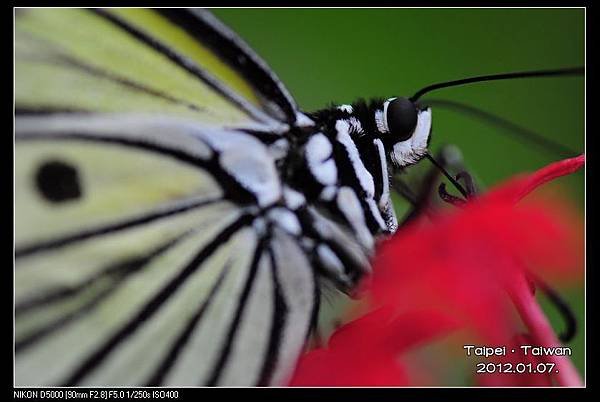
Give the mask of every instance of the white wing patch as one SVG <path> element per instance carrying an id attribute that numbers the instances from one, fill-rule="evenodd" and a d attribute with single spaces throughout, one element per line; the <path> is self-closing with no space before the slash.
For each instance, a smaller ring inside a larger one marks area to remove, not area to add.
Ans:
<path id="1" fill-rule="evenodd" d="M 302 232 L 302 229 L 297 217 L 295 214 L 286 208 L 280 207 L 270 209 L 267 215 L 272 222 L 282 228 L 291 235 L 296 236 L 300 236 Z"/>
<path id="2" fill-rule="evenodd" d="M 265 207 L 274 203 L 282 196 L 282 190 L 280 180 L 272 159 L 265 148 L 262 144 L 254 144 L 253 146 L 243 147 L 232 147 L 223 151 L 220 155 L 219 161 L 223 168 L 241 184 L 245 188 L 254 194 L 257 198 L 258 202 L 261 207 Z"/>
<path id="3" fill-rule="evenodd" d="M 333 148 L 329 139 L 324 135 L 320 133 L 316 133 L 310 138 L 306 145 L 306 151 L 305 153 L 309 170 L 310 170 L 313 175 L 323 186 L 334 185 L 337 181 L 337 177 L 338 173 L 336 164 L 332 156 Z"/>
<path id="4" fill-rule="evenodd" d="M 284 186 L 283 193 L 284 200 L 288 209 L 295 210 L 306 204 L 306 199 L 303 194 L 287 186 Z"/>
<path id="5" fill-rule="evenodd" d="M 320 199 L 324 201 L 332 201 L 335 197 L 338 191 L 338 187 L 333 185 L 329 186 L 326 186 L 321 192 L 319 196 Z"/>
<path id="6" fill-rule="evenodd" d="M 299 127 L 309 127 L 314 125 L 314 121 L 304 114 L 297 111 L 296 116 L 296 125 Z"/>

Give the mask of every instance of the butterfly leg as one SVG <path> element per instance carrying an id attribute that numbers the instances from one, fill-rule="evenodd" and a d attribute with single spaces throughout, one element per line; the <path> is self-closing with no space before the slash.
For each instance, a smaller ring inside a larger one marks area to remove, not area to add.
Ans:
<path id="1" fill-rule="evenodd" d="M 467 172 L 464 165 L 462 156 L 459 150 L 453 145 L 445 145 L 437 153 L 434 158 L 439 166 L 432 166 L 425 174 L 418 188 L 412 188 L 401 178 L 397 176 L 392 177 L 392 187 L 397 193 L 411 204 L 411 208 L 402 221 L 401 225 L 410 221 L 424 213 L 427 214 L 431 207 L 437 203 L 436 192 L 442 200 L 457 205 L 461 205 L 466 201 L 462 198 L 451 194 L 447 192 L 445 182 L 438 185 L 441 175 L 441 171 L 439 167 L 452 172 L 458 171 L 459 172 L 455 177 L 457 181 L 463 181 L 465 186 L 465 191 L 467 199 L 476 193 L 476 187 L 472 175 Z"/>

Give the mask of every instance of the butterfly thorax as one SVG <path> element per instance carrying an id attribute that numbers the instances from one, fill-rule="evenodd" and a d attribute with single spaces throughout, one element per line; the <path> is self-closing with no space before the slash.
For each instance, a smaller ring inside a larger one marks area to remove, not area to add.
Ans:
<path id="1" fill-rule="evenodd" d="M 431 130 L 431 113 L 429 107 L 413 102 L 406 98 L 393 97 L 388 99 L 376 98 L 369 100 L 360 99 L 351 104 L 333 105 L 329 108 L 320 110 L 311 114 L 320 129 L 332 133 L 338 121 L 345 121 L 350 127 L 350 133 L 355 141 L 360 145 L 377 139 L 382 142 L 389 162 L 395 167 L 401 167 L 416 163 L 422 157 L 430 139 L 429 135 Z M 404 150 L 403 155 L 397 151 L 403 145 Z"/>
<path id="2" fill-rule="evenodd" d="M 289 182 L 292 187 L 300 189 L 309 201 L 322 205 L 332 215 L 351 227 L 364 245 L 372 246 L 378 236 L 395 232 L 397 224 L 390 198 L 389 180 L 393 168 L 401 168 L 416 162 L 425 154 L 430 132 L 430 110 L 403 98 L 359 100 L 349 105 L 337 105 L 309 114 L 314 123 L 311 130 L 297 145 L 298 152 L 292 153 L 294 160 L 286 165 L 293 168 L 289 171 Z"/>

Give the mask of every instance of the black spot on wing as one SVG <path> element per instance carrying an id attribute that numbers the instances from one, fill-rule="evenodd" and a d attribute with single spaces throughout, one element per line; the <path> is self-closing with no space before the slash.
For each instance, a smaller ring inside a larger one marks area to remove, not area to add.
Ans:
<path id="1" fill-rule="evenodd" d="M 197 167 L 212 175 L 217 183 L 218 182 L 225 193 L 224 198 L 243 204 L 252 203 L 256 203 L 257 199 L 253 193 L 247 190 L 237 182 L 238 181 L 223 169 L 219 161 L 219 154 L 215 153 L 211 159 L 205 160 L 198 157 L 183 150 L 171 148 L 162 144 L 141 139 L 131 139 L 126 137 L 108 136 L 97 134 L 82 133 L 75 131 L 66 131 L 59 134 L 55 133 L 52 137 L 52 141 L 83 141 L 114 144 L 134 148 L 159 154 L 163 156 L 171 158 L 179 162 Z M 36 141 L 49 139 L 44 132 L 17 132 L 16 141 Z"/>
<path id="2" fill-rule="evenodd" d="M 80 178 L 76 167 L 67 162 L 59 160 L 47 160 L 37 168 L 34 179 L 35 187 L 43 198 L 51 203 L 58 204 L 68 201 L 75 200 L 82 196 L 82 188 Z"/>
<path id="3" fill-rule="evenodd" d="M 75 233 L 52 239 L 31 244 L 17 245 L 14 255 L 18 258 L 49 249 L 65 246 L 69 244 L 146 223 L 213 202 L 223 199 L 227 199 L 242 205 L 255 204 L 257 199 L 254 194 L 244 188 L 229 174 L 222 169 L 216 153 L 210 160 L 204 160 L 182 151 L 168 148 L 159 144 L 123 138 L 85 135 L 75 132 L 65 132 L 65 133 L 53 136 L 53 140 L 66 141 L 70 140 L 103 142 L 126 146 L 156 153 L 172 158 L 180 162 L 193 165 L 212 175 L 219 184 L 224 192 L 223 198 L 176 203 L 164 206 L 140 216 L 122 220 L 116 223 L 85 229 Z M 47 138 L 44 133 L 30 132 L 26 133 L 19 133 L 16 138 L 19 141 L 28 141 L 43 140 Z"/>

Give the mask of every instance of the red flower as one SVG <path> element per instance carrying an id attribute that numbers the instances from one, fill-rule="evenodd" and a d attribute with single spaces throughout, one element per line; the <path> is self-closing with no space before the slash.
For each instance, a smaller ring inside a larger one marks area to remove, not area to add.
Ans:
<path id="1" fill-rule="evenodd" d="M 397 316 L 393 308 L 386 306 L 375 310 L 338 329 L 331 337 L 327 347 L 314 350 L 302 356 L 290 385 L 295 386 L 387 386 L 410 385 L 409 370 L 397 359 L 401 354 L 411 348 L 444 334 L 456 325 L 449 317 L 442 315 L 435 311 L 416 311 Z"/>
<path id="2" fill-rule="evenodd" d="M 530 343 L 541 346 L 559 346 L 559 342 L 533 295 L 532 278 L 544 278 L 548 273 L 557 278 L 572 276 L 577 254 L 573 249 L 573 226 L 555 205 L 541 201 L 514 206 L 516 202 L 540 185 L 557 177 L 574 172 L 584 164 L 584 155 L 550 165 L 530 175 L 516 178 L 483 196 L 469 200 L 463 208 L 434 213 L 434 222 L 429 222 L 423 217 L 402 228 L 392 239 L 381 246 L 374 262 L 374 275 L 363 285 L 371 311 L 364 316 L 344 326 L 334 333 L 327 347 L 311 351 L 301 358 L 291 385 L 408 385 L 414 382 L 412 366 L 402 365 L 402 357 L 408 350 L 457 330 L 469 332 L 472 342 L 479 341 L 491 346 L 516 345 L 519 328 L 523 323 L 529 330 Z M 537 374 L 530 376 L 488 375 L 477 380 L 482 384 L 508 385 L 549 384 L 550 376 Z M 579 375 L 568 358 L 553 356 L 543 360 L 556 364 L 560 373 L 552 375 L 559 385 L 581 385 Z M 529 358 L 532 364 L 540 361 Z"/>

